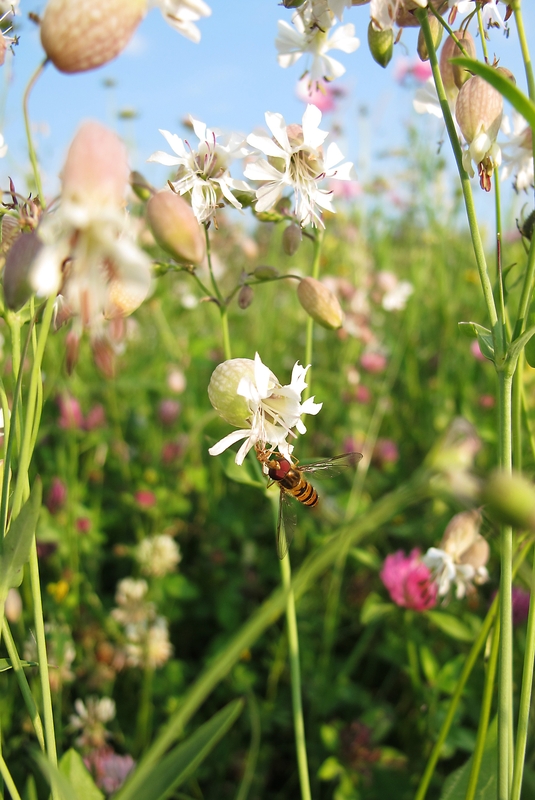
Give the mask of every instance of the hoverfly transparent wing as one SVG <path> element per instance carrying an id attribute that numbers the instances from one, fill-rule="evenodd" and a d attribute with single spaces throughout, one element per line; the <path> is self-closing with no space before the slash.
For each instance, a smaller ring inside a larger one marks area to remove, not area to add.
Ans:
<path id="1" fill-rule="evenodd" d="M 351 467 L 355 467 L 363 457 L 361 453 L 353 452 L 315 461 L 308 464 L 298 465 L 295 468 L 304 473 L 318 473 L 316 478 L 320 479 L 333 477 L 338 475 L 346 468 Z"/>
<path id="2" fill-rule="evenodd" d="M 276 548 L 279 559 L 283 560 L 287 553 L 295 531 L 296 521 L 296 514 L 291 500 L 291 496 L 281 487 L 280 494 L 279 510 L 276 533 Z"/>

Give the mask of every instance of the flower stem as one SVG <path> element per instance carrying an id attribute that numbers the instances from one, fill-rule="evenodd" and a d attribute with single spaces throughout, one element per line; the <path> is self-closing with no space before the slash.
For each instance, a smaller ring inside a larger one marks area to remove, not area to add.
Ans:
<path id="1" fill-rule="evenodd" d="M 520 800 L 528 731 L 532 691 L 535 657 L 535 553 L 534 556 L 531 581 L 531 593 L 526 638 L 526 648 L 524 661 L 517 730 L 517 734 L 511 795 L 511 800 Z"/>
<path id="2" fill-rule="evenodd" d="M 23 98 L 23 110 L 29 155 L 32 166 L 33 174 L 41 208 L 45 208 L 45 202 L 37 159 L 32 136 L 28 105 L 29 97 L 34 86 L 46 66 L 48 59 L 45 59 L 39 66 L 31 78 L 25 91 Z"/>
<path id="3" fill-rule="evenodd" d="M 219 306 L 222 331 L 223 348 L 225 360 L 229 360 L 232 358 L 228 320 L 228 307 L 227 303 L 223 297 L 217 283 L 213 270 L 211 254 L 211 245 L 207 226 L 205 226 L 205 231 L 206 251 L 212 287 Z"/>
<path id="4" fill-rule="evenodd" d="M 319 278 L 321 257 L 321 252 L 324 235 L 323 229 L 318 229 L 314 241 L 314 249 L 312 269 L 312 277 L 317 280 Z M 313 352 L 313 334 L 314 320 L 309 316 L 307 319 L 305 356 L 304 362 L 305 366 L 312 364 Z M 303 394 L 303 398 L 306 399 L 311 395 L 311 368 L 308 373 L 308 384 L 305 388 Z"/>
<path id="5" fill-rule="evenodd" d="M 45 750 L 45 742 L 42 722 L 26 676 L 20 660 L 12 634 L 6 619 L 4 619 L 2 629 L 3 639 L 6 645 L 9 657 L 22 694 L 40 746 L 43 751 Z"/>
<path id="6" fill-rule="evenodd" d="M 0 752 L 0 774 L 3 780 L 4 781 L 12 799 L 13 800 L 21 800 L 21 797 L 17 789 L 10 772 L 5 761 L 3 757 Z"/>

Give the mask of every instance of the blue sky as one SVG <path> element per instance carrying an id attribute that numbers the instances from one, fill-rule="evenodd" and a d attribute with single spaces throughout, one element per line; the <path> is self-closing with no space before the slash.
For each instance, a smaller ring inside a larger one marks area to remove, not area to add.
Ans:
<path id="1" fill-rule="evenodd" d="M 198 46 L 183 38 L 165 23 L 158 9 L 152 10 L 142 22 L 129 47 L 117 59 L 101 69 L 78 75 L 62 75 L 50 64 L 31 95 L 30 110 L 47 191 L 57 192 L 57 176 L 70 140 L 82 119 L 97 118 L 117 130 L 129 145 L 132 167 L 142 170 L 157 187 L 164 184 L 168 173 L 164 166 L 144 163 L 153 151 L 167 147 L 157 129 L 164 128 L 183 135 L 181 120 L 189 113 L 214 127 L 247 133 L 263 124 L 266 110 L 282 112 L 288 122 L 300 121 L 305 106 L 295 95 L 295 87 L 303 69 L 302 61 L 287 70 L 278 67 L 274 42 L 278 19 L 291 19 L 291 13 L 272 0 L 211 0 L 212 16 L 198 22 L 203 36 Z M 354 54 L 333 53 L 348 69 L 337 84 L 348 91 L 339 119 L 343 124 L 342 151 L 364 170 L 380 171 L 382 154 L 388 149 L 398 149 L 405 144 L 406 123 L 418 118 L 412 110 L 412 92 L 396 83 L 393 72 L 397 59 L 415 56 L 415 31 L 406 30 L 386 71 L 372 61 L 367 48 L 368 5 L 347 10 L 344 22 L 353 22 L 362 45 Z M 6 186 L 8 174 L 23 184 L 28 168 L 21 108 L 23 88 L 43 57 L 37 27 L 21 15 L 17 53 L 3 68 L 0 126 L 9 147 L 8 155 L 0 163 L 1 186 Z M 526 87 L 513 31 L 508 39 L 494 30 L 488 51 L 501 57 L 501 64 L 512 69 L 521 88 Z M 439 124 L 430 118 L 417 119 L 418 124 L 434 140 L 439 138 Z M 535 4 L 524 3 L 528 35 L 535 30 Z M 21 0 L 22 13 L 43 11 L 45 2 Z M 365 132 L 357 120 L 358 110 L 365 106 L 369 111 Z M 136 119 L 120 120 L 117 113 L 130 108 L 137 113 Z M 326 117 L 321 127 L 329 128 L 333 119 Z M 104 87 L 111 78 L 114 88 Z"/>

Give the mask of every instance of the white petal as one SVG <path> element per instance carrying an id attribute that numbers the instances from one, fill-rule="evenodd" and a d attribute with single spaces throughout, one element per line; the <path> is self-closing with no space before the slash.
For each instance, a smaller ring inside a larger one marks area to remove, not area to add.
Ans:
<path id="1" fill-rule="evenodd" d="M 250 429 L 245 430 L 243 429 L 232 432 L 208 449 L 209 454 L 214 456 L 219 455 L 236 442 L 242 439 L 249 437 L 251 433 Z"/>
<path id="2" fill-rule="evenodd" d="M 153 162 L 160 163 L 167 166 L 176 166 L 182 163 L 182 160 L 163 151 L 157 151 L 147 158 L 147 162 Z"/>

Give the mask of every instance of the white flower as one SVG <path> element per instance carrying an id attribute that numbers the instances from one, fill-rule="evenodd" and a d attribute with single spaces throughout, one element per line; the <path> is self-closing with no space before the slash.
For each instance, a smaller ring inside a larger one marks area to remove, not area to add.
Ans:
<path id="1" fill-rule="evenodd" d="M 174 28 L 181 34 L 195 43 L 199 43 L 201 36 L 200 31 L 194 23 L 203 17 L 207 17 L 211 15 L 211 8 L 202 0 L 153 0 L 152 5 L 156 5 L 160 7 L 161 12 L 166 22 Z"/>
<path id="2" fill-rule="evenodd" d="M 115 702 L 110 698 L 98 698 L 94 696 L 89 696 L 85 703 L 79 698 L 75 700 L 74 705 L 76 712 L 70 716 L 69 724 L 70 730 L 80 730 L 81 734 L 76 740 L 76 744 L 80 747 L 100 747 L 104 745 L 110 734 L 105 729 L 106 723 L 114 719 L 116 711 Z"/>
<path id="3" fill-rule="evenodd" d="M 265 133 L 253 133 L 246 138 L 248 143 L 268 156 L 268 160 L 260 157 L 248 164 L 245 170 L 245 177 L 255 181 L 262 181 L 263 185 L 256 192 L 256 210 L 260 212 L 269 210 L 276 204 L 287 187 L 293 189 L 295 194 L 295 213 L 303 226 L 310 222 L 314 225 L 323 225 L 317 206 L 332 211 L 332 191 L 321 190 L 317 184 L 324 178 L 334 178 L 338 180 L 354 180 L 353 164 L 349 162 L 336 166 L 344 157 L 335 142 L 330 144 L 324 157 L 322 145 L 329 133 L 319 129 L 322 113 L 315 105 L 308 105 L 302 119 L 302 126 L 296 125 L 287 126 L 281 114 L 266 112 L 265 120 L 274 138 Z"/>
<path id="4" fill-rule="evenodd" d="M 483 26 L 488 27 L 500 27 L 505 30 L 506 26 L 497 7 L 497 0 L 486 0 L 485 4 L 480 6 L 482 13 Z M 460 14 L 466 14 L 474 12 L 477 6 L 475 0 L 449 0 L 448 4 L 450 8 L 456 8 Z"/>
<path id="5" fill-rule="evenodd" d="M 262 362 L 257 352 L 254 362 L 247 359 L 236 359 L 222 363 L 214 372 L 208 391 L 212 404 L 218 413 L 233 424 L 245 424 L 249 426 L 229 434 L 208 450 L 211 455 L 219 455 L 237 441 L 244 440 L 235 458 L 236 464 L 241 465 L 250 449 L 259 444 L 264 450 L 268 444 L 271 450 L 277 448 L 288 460 L 294 447 L 287 442 L 288 437 L 296 437 L 295 429 L 302 434 L 307 432 L 301 418 L 303 414 L 318 414 L 323 404 L 314 403 L 314 396 L 301 403 L 301 395 L 306 386 L 305 377 L 308 368 L 295 363 L 290 384 L 282 387 L 274 375 Z"/>
<path id="6" fill-rule="evenodd" d="M 414 96 L 413 103 L 414 110 L 420 114 L 428 113 L 440 119 L 443 119 L 443 113 L 439 101 L 433 78 L 431 76 L 425 83 L 417 88 Z"/>
<path id="7" fill-rule="evenodd" d="M 0 134 L 0 158 L 2 158 L 6 155 L 8 150 L 8 146 L 5 142 L 4 138 L 2 134 Z"/>
<path id="8" fill-rule="evenodd" d="M 516 191 L 527 190 L 534 182 L 533 141 L 531 128 L 517 111 L 512 110 L 512 126 L 508 117 L 504 117 L 501 127 L 501 132 L 508 137 L 508 142 L 502 145 L 503 165 L 501 172 L 501 178 L 506 181 L 511 174 L 515 174 L 514 184 Z"/>
<path id="9" fill-rule="evenodd" d="M 164 534 L 148 537 L 141 541 L 136 550 L 136 558 L 140 564 L 143 573 L 154 577 L 160 577 L 174 570 L 182 558 L 179 547 L 171 536 Z"/>
<path id="10" fill-rule="evenodd" d="M 281 19 L 278 23 L 278 34 L 275 41 L 278 52 L 278 62 L 281 67 L 286 68 L 294 64 L 305 54 L 310 56 L 310 65 L 307 70 L 311 83 L 323 79 L 332 80 L 344 74 L 345 68 L 342 64 L 327 54 L 329 50 L 336 49 L 346 53 L 352 53 L 357 49 L 360 43 L 355 36 L 355 29 L 353 23 L 338 27 L 331 36 L 330 29 L 321 28 L 317 24 L 307 25 L 301 14 L 297 13 L 293 16 L 292 25 Z"/>
<path id="11" fill-rule="evenodd" d="M 212 219 L 223 200 L 240 210 L 241 204 L 234 195 L 232 191 L 251 192 L 250 187 L 243 181 L 232 179 L 228 170 L 230 162 L 236 158 L 240 158 L 248 154 L 243 137 L 234 133 L 224 137 L 224 143 L 216 140 L 222 135 L 218 129 L 210 129 L 200 121 L 190 118 L 195 133 L 199 140 L 198 150 L 194 151 L 187 141 L 165 130 L 160 130 L 175 155 L 171 155 L 161 151 L 154 152 L 147 161 L 178 167 L 177 180 L 171 184 L 179 195 L 190 194 L 192 208 L 197 220 L 201 223 Z"/>
<path id="12" fill-rule="evenodd" d="M 381 304 L 384 309 L 388 311 L 399 310 L 403 310 L 405 307 L 408 299 L 412 294 L 414 290 L 412 284 L 406 281 L 400 281 L 393 287 L 384 294 Z"/>
<path id="13" fill-rule="evenodd" d="M 115 598 L 118 607 L 112 610 L 111 615 L 117 622 L 124 626 L 143 624 L 149 619 L 154 616 L 154 609 L 153 604 L 145 601 L 145 596 L 148 590 L 148 585 L 146 581 L 142 579 L 125 578 L 120 581 L 117 586 Z"/>

